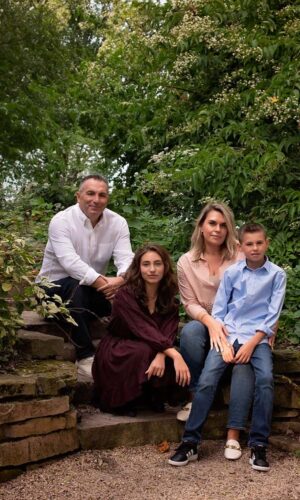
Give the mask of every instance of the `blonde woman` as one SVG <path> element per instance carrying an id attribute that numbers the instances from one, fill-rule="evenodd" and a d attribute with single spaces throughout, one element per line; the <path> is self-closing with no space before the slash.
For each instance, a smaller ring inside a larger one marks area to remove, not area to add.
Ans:
<path id="1" fill-rule="evenodd" d="M 191 250 L 180 257 L 178 264 L 178 278 L 181 300 L 188 315 L 192 320 L 184 326 L 181 333 L 180 342 L 180 351 L 189 368 L 191 375 L 190 391 L 192 400 L 209 348 L 215 347 L 217 351 L 222 350 L 222 343 L 226 338 L 227 333 L 223 326 L 211 316 L 212 307 L 220 282 L 225 270 L 244 256 L 238 250 L 233 213 L 226 204 L 219 202 L 211 202 L 204 207 L 196 221 L 196 225 L 191 240 Z M 233 369 L 231 386 L 230 405 L 227 440 L 225 451 L 225 457 L 229 459 L 238 459 L 241 455 L 241 448 L 239 442 L 239 431 L 245 428 L 253 396 L 254 386 L 254 377 L 252 369 L 249 365 L 235 365 Z M 179 420 L 186 421 L 190 413 L 192 402 L 190 402 L 176 415 Z"/>

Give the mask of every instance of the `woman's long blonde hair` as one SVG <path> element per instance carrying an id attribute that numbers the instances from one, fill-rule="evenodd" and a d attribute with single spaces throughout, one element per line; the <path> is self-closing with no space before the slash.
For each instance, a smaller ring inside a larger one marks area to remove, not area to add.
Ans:
<path id="1" fill-rule="evenodd" d="M 196 221 L 196 225 L 191 238 L 191 250 L 193 251 L 195 260 L 199 259 L 201 255 L 205 250 L 205 242 L 201 228 L 209 212 L 213 210 L 220 212 L 223 216 L 225 220 L 227 229 L 227 234 L 222 247 L 224 259 L 229 260 L 233 259 L 237 252 L 237 237 L 233 213 L 229 207 L 224 203 L 215 201 L 217 202 L 211 202 L 205 205 Z"/>

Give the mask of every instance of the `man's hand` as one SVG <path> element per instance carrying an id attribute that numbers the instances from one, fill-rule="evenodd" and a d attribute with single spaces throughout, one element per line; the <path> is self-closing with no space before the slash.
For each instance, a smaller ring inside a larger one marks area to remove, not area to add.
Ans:
<path id="1" fill-rule="evenodd" d="M 119 276 L 117 277 L 102 277 L 104 281 L 104 284 L 103 284 L 97 288 L 97 292 L 102 292 L 107 300 L 112 300 L 115 294 L 118 289 L 124 282 L 124 281 L 123 277 Z"/>
<path id="2" fill-rule="evenodd" d="M 164 375 L 165 369 L 165 354 L 161 353 L 157 353 L 155 357 L 149 366 L 146 372 L 144 372 L 148 375 L 148 380 L 153 376 L 161 377 Z"/>

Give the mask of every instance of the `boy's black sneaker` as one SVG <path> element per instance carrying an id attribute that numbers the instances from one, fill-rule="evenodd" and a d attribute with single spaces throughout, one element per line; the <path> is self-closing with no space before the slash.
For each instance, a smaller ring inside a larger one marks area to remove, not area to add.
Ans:
<path id="1" fill-rule="evenodd" d="M 198 459 L 197 443 L 187 441 L 183 441 L 175 451 L 175 454 L 171 457 L 169 458 L 168 463 L 175 466 L 182 466 L 187 465 L 189 461 L 193 461 Z"/>
<path id="2" fill-rule="evenodd" d="M 269 471 L 270 467 L 268 462 L 266 458 L 266 447 L 261 445 L 258 445 L 251 449 L 251 454 L 249 462 L 254 470 L 263 471 Z"/>

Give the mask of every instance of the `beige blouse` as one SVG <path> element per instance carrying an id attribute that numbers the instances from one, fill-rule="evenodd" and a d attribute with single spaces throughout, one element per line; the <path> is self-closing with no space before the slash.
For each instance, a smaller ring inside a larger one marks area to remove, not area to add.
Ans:
<path id="1" fill-rule="evenodd" d="M 233 260 L 223 260 L 217 275 L 210 275 L 208 263 L 202 254 L 199 260 L 195 260 L 193 252 L 189 251 L 180 257 L 177 265 L 178 281 L 181 300 L 184 306 L 186 312 L 191 318 L 200 320 L 207 313 L 211 314 L 214 299 L 222 277 L 226 269 L 237 261 L 243 259 L 244 255 L 240 252 Z"/>

